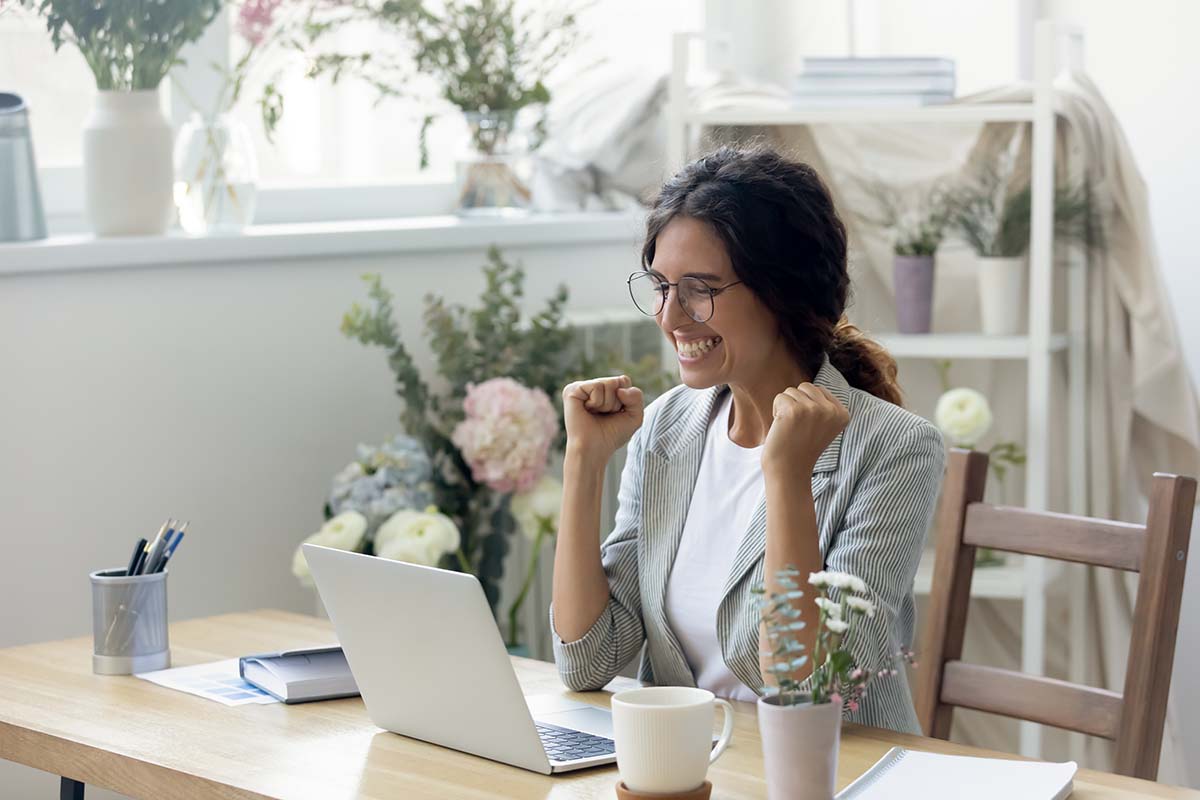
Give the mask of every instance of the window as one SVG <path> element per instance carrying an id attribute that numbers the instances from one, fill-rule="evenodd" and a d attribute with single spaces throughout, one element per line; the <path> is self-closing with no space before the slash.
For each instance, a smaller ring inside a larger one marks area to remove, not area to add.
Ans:
<path id="1" fill-rule="evenodd" d="M 95 81 L 81 55 L 73 47 L 65 46 L 56 54 L 42 20 L 19 9 L 0 10 L 0 90 L 21 95 L 27 103 L 37 162 L 41 167 L 76 166 L 82 161 L 82 129 L 93 103 Z"/>

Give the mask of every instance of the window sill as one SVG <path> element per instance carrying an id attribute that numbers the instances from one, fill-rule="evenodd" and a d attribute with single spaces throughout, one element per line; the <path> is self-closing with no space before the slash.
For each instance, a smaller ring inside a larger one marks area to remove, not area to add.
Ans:
<path id="1" fill-rule="evenodd" d="M 500 247 L 544 247 L 558 245 L 636 242 L 644 232 L 644 217 L 641 213 L 604 212 L 598 213 L 540 214 L 508 219 L 466 219 L 455 216 L 406 217 L 401 219 L 252 226 L 239 236 L 193 237 L 179 232 L 157 237 L 130 237 L 56 236 L 42 241 L 0 244 L 0 275 L 23 275 L 50 272 L 117 269 L 222 262 L 301 259 L 415 252 L 476 250 L 493 244 Z"/>

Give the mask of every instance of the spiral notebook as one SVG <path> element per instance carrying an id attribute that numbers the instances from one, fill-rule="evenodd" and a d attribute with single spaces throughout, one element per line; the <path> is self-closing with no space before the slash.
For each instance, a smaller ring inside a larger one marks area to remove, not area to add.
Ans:
<path id="1" fill-rule="evenodd" d="M 1077 766 L 1074 762 L 1052 763 L 955 756 L 908 750 L 896 746 L 870 769 L 836 796 L 836 800 L 876 800 L 917 797 L 927 800 L 958 800 L 967 796 L 973 800 L 1063 800 L 1071 795 Z"/>

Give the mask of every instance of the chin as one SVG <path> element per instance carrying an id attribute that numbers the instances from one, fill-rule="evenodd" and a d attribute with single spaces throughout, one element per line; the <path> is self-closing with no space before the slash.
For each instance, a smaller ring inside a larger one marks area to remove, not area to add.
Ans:
<path id="1" fill-rule="evenodd" d="M 679 376 L 682 383 L 692 389 L 703 390 L 727 383 L 723 376 L 724 370 L 700 369 L 679 364 Z"/>

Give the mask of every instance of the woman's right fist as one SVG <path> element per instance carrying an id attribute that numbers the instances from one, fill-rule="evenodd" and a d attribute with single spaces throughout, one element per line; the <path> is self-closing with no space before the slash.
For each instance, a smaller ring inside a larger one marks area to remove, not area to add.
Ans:
<path id="1" fill-rule="evenodd" d="M 604 466 L 615 452 L 627 442 L 642 423 L 644 406 L 643 392 L 634 386 L 627 375 L 573 382 L 563 389 L 563 401 L 568 450 L 574 450 L 598 466 Z"/>

